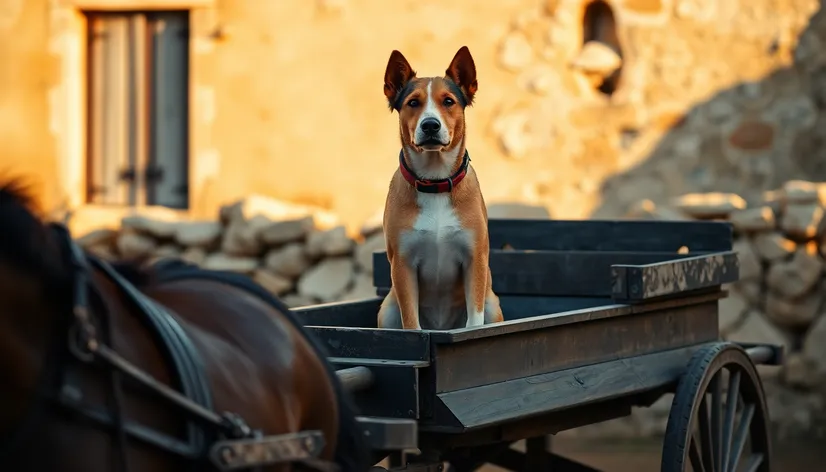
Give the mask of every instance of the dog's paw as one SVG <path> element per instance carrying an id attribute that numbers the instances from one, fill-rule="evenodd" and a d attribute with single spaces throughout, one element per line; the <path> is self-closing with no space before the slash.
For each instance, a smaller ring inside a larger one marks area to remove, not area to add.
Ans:
<path id="1" fill-rule="evenodd" d="M 475 327 L 484 325 L 485 321 L 485 316 L 483 311 L 477 312 L 469 313 L 467 318 L 466 327 L 467 328 Z"/>

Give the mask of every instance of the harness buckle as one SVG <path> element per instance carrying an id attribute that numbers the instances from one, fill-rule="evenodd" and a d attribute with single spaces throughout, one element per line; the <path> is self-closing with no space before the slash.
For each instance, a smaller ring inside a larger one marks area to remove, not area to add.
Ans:
<path id="1" fill-rule="evenodd" d="M 254 437 L 255 433 L 238 414 L 228 412 L 224 412 L 221 416 L 221 418 L 223 425 L 227 430 L 230 437 L 237 439 Z"/>
<path id="2" fill-rule="evenodd" d="M 68 348 L 71 353 L 82 362 L 89 363 L 94 360 L 94 354 L 98 347 L 97 341 L 93 337 L 90 338 L 81 324 L 77 323 L 73 323 L 69 328 L 68 337 Z"/>

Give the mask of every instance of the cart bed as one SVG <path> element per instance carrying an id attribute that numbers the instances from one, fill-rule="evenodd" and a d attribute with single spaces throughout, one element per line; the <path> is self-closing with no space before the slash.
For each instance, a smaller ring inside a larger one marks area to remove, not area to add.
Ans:
<path id="1" fill-rule="evenodd" d="M 379 296 L 361 301 L 317 305 L 295 309 L 327 347 L 332 361 L 339 367 L 368 366 L 375 377 L 373 387 L 357 393 L 357 401 L 364 415 L 416 419 L 422 432 L 437 433 L 475 432 L 503 438 L 514 428 L 514 439 L 528 437 L 523 428 L 540 423 L 545 434 L 630 414 L 631 406 L 648 405 L 674 386 L 695 350 L 718 339 L 718 300 L 726 295 L 721 286 L 738 280 L 739 266 L 736 254 L 731 251 L 731 224 L 706 222 L 575 221 L 491 220 L 491 266 L 494 288 L 500 299 L 506 322 L 478 327 L 445 331 L 376 329 L 376 317 L 383 296 L 390 288 L 389 266 L 384 252 L 374 254 L 374 282 Z"/>
<path id="2" fill-rule="evenodd" d="M 328 348 L 331 361 L 339 367 L 369 366 L 376 379 L 374 387 L 356 396 L 364 415 L 417 419 L 421 431 L 459 432 L 496 425 L 634 394 L 642 394 L 664 388 L 675 381 L 697 347 L 718 339 L 717 301 L 723 294 L 716 292 L 683 299 L 636 305 L 607 303 L 594 307 L 515 319 L 483 327 L 439 332 L 315 326 L 311 327 Z M 348 308 L 364 313 L 376 313 L 381 298 L 346 304 Z M 624 410 L 635 404 L 646 404 L 648 399 L 634 399 Z M 555 300 L 544 300 L 545 306 L 551 306 Z"/>

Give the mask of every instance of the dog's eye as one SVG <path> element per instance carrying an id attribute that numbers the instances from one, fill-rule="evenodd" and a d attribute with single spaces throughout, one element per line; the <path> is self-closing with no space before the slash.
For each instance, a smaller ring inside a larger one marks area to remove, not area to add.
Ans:
<path id="1" fill-rule="evenodd" d="M 455 102 L 452 98 L 448 97 L 446 97 L 443 101 L 443 105 L 447 107 L 449 107 L 455 104 Z"/>
<path id="2" fill-rule="evenodd" d="M 419 105 L 419 100 L 416 99 L 412 99 L 407 103 L 409 107 L 414 108 L 418 107 Z"/>

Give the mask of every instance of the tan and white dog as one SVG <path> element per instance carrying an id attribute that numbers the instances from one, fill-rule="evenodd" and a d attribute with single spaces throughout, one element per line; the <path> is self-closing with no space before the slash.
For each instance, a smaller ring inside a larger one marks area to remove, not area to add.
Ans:
<path id="1" fill-rule="evenodd" d="M 446 70 L 445 77 L 418 77 L 400 51 L 392 51 L 385 73 L 384 92 L 392 110 L 398 111 L 402 147 L 399 158 L 399 166 L 391 180 L 385 208 L 383 225 L 393 287 L 383 302 L 378 315 L 378 327 L 400 329 L 453 329 L 503 321 L 498 297 L 494 294 L 489 266 L 489 240 L 486 208 L 476 174 L 470 165 L 466 145 L 465 107 L 472 104 L 477 85 L 475 64 L 467 47 L 461 47 Z"/>

